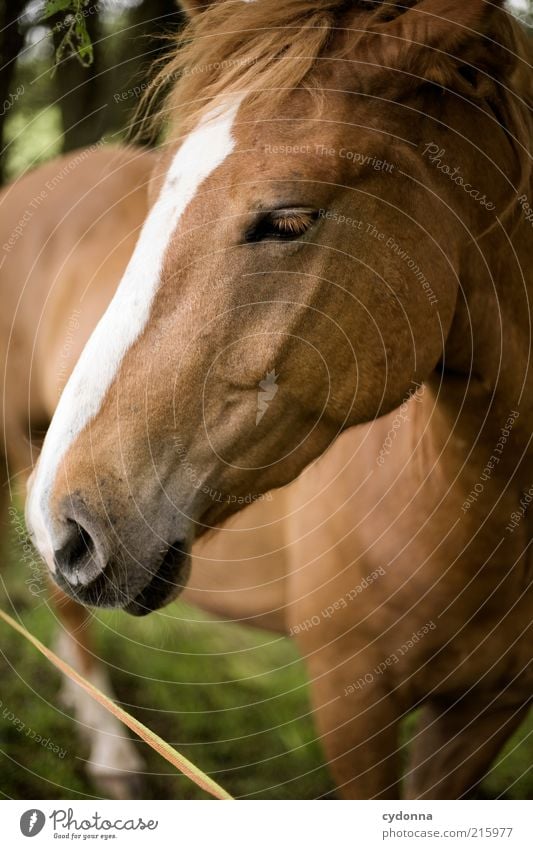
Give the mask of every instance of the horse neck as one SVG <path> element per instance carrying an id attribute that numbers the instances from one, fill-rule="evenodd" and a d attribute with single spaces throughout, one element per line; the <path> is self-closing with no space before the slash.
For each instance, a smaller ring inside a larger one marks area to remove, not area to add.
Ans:
<path id="1" fill-rule="evenodd" d="M 487 146 L 493 162 L 499 162 L 502 173 L 507 175 L 509 181 L 497 201 L 500 217 L 480 239 L 467 241 L 463 235 L 458 237 L 463 241 L 458 268 L 461 290 L 459 294 L 456 313 L 446 345 L 445 366 L 455 374 L 478 377 L 490 395 L 494 394 L 502 411 L 517 408 L 530 416 L 533 411 L 533 381 L 527 372 L 531 350 L 531 316 L 533 300 L 533 278 L 531 271 L 533 256 L 533 214 L 528 221 L 529 208 L 518 199 L 523 197 L 533 209 L 533 170 L 529 174 L 529 185 L 523 183 L 524 173 L 517 173 L 517 155 L 501 145 L 495 133 L 493 147 Z M 530 66 L 533 61 L 533 42 L 517 22 L 514 26 L 514 52 L 519 59 L 510 85 L 522 102 L 532 107 Z M 523 134 L 513 130 L 516 136 L 521 135 L 523 147 L 528 147 L 527 137 L 533 140 L 533 113 L 524 106 L 521 110 L 524 122 Z M 472 228 L 474 232 L 481 233 L 487 225 L 487 218 Z M 480 165 L 477 154 L 471 162 L 472 173 Z M 469 220 L 465 211 L 460 220 Z"/>
<path id="2" fill-rule="evenodd" d="M 473 379 L 483 390 L 486 403 L 485 412 L 479 392 L 474 393 L 477 425 L 488 411 L 487 430 L 491 437 L 512 410 L 520 413 L 513 437 L 524 448 L 529 440 L 531 419 L 533 415 L 533 370 L 531 360 L 531 318 L 533 299 L 533 222 L 528 220 L 526 210 L 515 210 L 503 228 L 495 228 L 476 243 L 472 243 L 464 252 L 459 273 L 464 297 L 459 294 L 457 310 L 446 345 L 444 363 L 444 375 L 452 375 L 455 388 L 458 376 L 469 382 Z M 533 207 L 533 180 L 527 191 L 529 201 Z M 533 464 L 533 450 L 528 455 L 528 465 Z M 459 404 L 461 394 L 452 393 Z"/>

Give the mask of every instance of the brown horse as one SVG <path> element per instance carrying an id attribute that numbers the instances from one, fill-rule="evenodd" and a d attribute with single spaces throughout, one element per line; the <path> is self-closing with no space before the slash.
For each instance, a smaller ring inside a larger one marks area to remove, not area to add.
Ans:
<path id="1" fill-rule="evenodd" d="M 3 276 L 12 292 L 6 330 L 5 451 L 15 454 L 29 429 L 43 427 L 55 405 L 65 325 L 75 307 L 86 329 L 105 308 L 141 217 L 144 225 L 119 286 L 75 365 L 57 405 L 30 488 L 27 524 L 59 588 L 82 604 L 118 607 L 140 616 L 173 600 L 187 581 L 195 542 L 189 597 L 215 611 L 289 632 L 298 642 L 310 674 L 316 722 L 339 789 L 346 797 L 373 798 L 398 796 L 398 725 L 405 713 L 424 705 L 406 776 L 407 797 L 463 797 L 484 774 L 525 713 L 531 694 L 530 524 L 524 494 L 532 486 L 530 329 L 531 167 L 527 146 L 531 137 L 529 55 L 525 37 L 497 3 L 424 0 L 418 3 L 343 3 L 338 0 L 242 3 L 223 0 L 203 10 L 192 5 L 185 47 L 162 72 L 162 80 L 179 78 L 166 102 L 173 130 L 150 175 L 150 212 L 143 207 L 150 156 L 102 151 L 76 169 L 75 181 L 15 237 L 7 232 Z M 26 180 L 2 196 L 15 234 L 32 194 Z M 90 295 L 80 308 L 80 280 Z"/>

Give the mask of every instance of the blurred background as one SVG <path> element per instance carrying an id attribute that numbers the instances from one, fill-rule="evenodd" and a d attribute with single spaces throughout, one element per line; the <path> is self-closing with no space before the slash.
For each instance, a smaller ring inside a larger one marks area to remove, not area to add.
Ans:
<path id="1" fill-rule="evenodd" d="M 119 700 L 129 710 L 214 777 L 234 795 L 250 798 L 315 798 L 333 792 L 310 715 L 306 674 L 292 642 L 268 633 L 219 622 L 178 603 L 141 621 L 116 613 L 95 613 L 97 653 L 108 664 Z M 164 51 L 168 36 L 183 27 L 183 16 L 173 0 L 87 0 L 83 30 L 70 32 L 64 12 L 70 0 L 49 0 L 50 17 L 43 18 L 44 2 L 0 0 L 0 181 L 6 181 L 63 152 L 90 145 L 102 138 L 112 142 L 125 138 L 138 104 L 138 96 L 148 85 L 151 65 Z M 100 794 L 83 772 L 87 749 L 78 738 L 69 711 L 59 699 L 60 679 L 50 665 L 16 635 L 0 624 L 0 795 L 6 798 L 85 798 Z M 0 572 L 0 603 L 49 646 L 58 627 L 44 587 L 28 592 L 28 573 L 39 566 L 28 564 L 20 539 L 14 533 L 7 555 L 7 567 Z M 513 738 L 479 791 L 478 798 L 533 798 L 532 751 L 533 720 L 529 720 Z M 142 794 L 146 798 L 200 798 L 204 795 L 140 742 L 137 746 L 148 764 Z M 516 0 L 514 11 L 533 27 L 532 3 Z M 20 731 L 20 722 L 60 750 L 60 756 Z M 404 741 L 408 741 L 412 720 L 405 724 Z"/>
<path id="2" fill-rule="evenodd" d="M 185 19 L 175 0 L 81 0 L 82 15 L 76 23 L 67 17 L 69 0 L 49 0 L 48 6 L 41 0 L 0 0 L 0 138 L 1 142 L 0 177 L 4 182 L 44 160 L 76 148 L 90 145 L 104 137 L 110 141 L 118 141 L 124 134 L 138 103 L 138 96 L 147 86 L 153 64 L 168 46 L 168 36 L 179 31 Z M 93 47 L 83 62 L 83 37 Z M 76 8 L 76 0 L 71 0 L 71 8 Z"/>

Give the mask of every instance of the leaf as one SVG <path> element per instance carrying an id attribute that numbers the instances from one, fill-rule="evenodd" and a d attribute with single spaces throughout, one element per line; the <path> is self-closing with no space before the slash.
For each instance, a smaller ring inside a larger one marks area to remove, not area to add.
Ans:
<path id="1" fill-rule="evenodd" d="M 46 4 L 40 19 L 45 20 L 60 12 L 69 10 L 74 11 L 77 5 L 75 0 L 46 0 Z"/>
<path id="2" fill-rule="evenodd" d="M 93 46 L 83 18 L 77 18 L 75 26 L 75 34 L 78 41 L 77 54 L 82 64 L 86 67 L 92 64 L 93 60 Z"/>
<path id="3" fill-rule="evenodd" d="M 87 0 L 47 0 L 42 17 L 45 19 L 62 12 L 64 13 L 63 20 L 58 23 L 56 27 L 57 31 L 63 31 L 64 34 L 56 48 L 55 58 L 56 62 L 50 74 L 55 75 L 59 63 L 70 55 L 75 56 L 86 69 L 94 62 L 94 51 L 91 39 L 86 26 L 85 16 L 83 11 L 87 4 Z"/>

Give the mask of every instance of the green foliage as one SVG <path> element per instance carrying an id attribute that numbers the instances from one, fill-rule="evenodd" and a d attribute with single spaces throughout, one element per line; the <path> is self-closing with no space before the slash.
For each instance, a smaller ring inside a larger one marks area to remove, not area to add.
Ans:
<path id="1" fill-rule="evenodd" d="M 60 155 L 62 151 L 62 132 L 60 106 L 54 105 L 44 108 L 40 107 L 31 109 L 22 108 L 11 112 L 8 117 L 4 131 L 5 149 L 5 163 L 6 175 L 8 179 L 14 179 L 21 174 L 56 156 Z"/>
<path id="2" fill-rule="evenodd" d="M 60 16 L 58 20 L 53 24 L 55 31 L 63 34 L 56 50 L 56 65 L 69 56 L 75 56 L 84 67 L 88 67 L 92 64 L 94 56 L 92 43 L 86 25 L 86 16 L 93 13 L 95 7 L 88 8 L 89 0 L 47 0 L 42 15 L 42 20 L 47 20 Z"/>
<path id="3" fill-rule="evenodd" d="M 74 5 L 73 0 L 48 0 L 42 15 L 42 20 L 47 19 L 60 12 L 69 10 L 72 11 L 72 6 Z"/>

